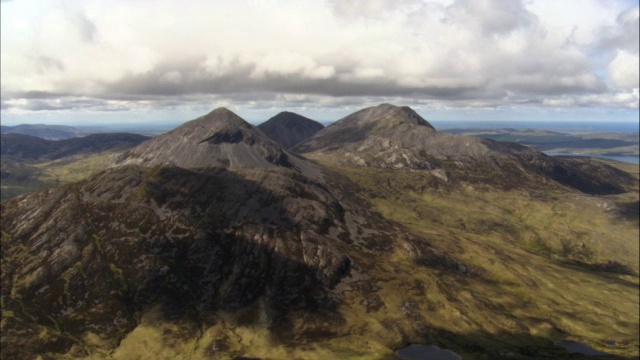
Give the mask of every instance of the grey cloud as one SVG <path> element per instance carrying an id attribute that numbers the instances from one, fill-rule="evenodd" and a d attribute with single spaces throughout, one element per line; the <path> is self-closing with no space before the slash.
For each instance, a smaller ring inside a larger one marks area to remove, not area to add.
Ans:
<path id="1" fill-rule="evenodd" d="M 365 19 L 380 19 L 389 16 L 392 12 L 402 11 L 423 5 L 422 0 L 380 0 L 376 1 L 364 0 L 352 0 L 348 1 L 338 0 L 328 0 L 334 13 L 340 19 L 344 21 L 349 21 Z"/>
<path id="2" fill-rule="evenodd" d="M 38 71 L 41 73 L 45 73 L 51 69 L 55 69 L 61 71 L 65 71 L 66 67 L 62 60 L 46 56 L 37 56 L 34 60 L 37 66 Z"/>
<path id="3" fill-rule="evenodd" d="M 571 78 L 579 79 L 588 69 L 588 65 L 568 59 L 564 63 L 558 58 L 546 59 L 542 57 L 525 61 L 514 59 L 509 71 L 503 74 L 498 66 L 490 76 L 491 80 L 480 85 L 440 86 L 401 86 L 392 79 L 340 81 L 341 73 L 351 71 L 349 67 L 337 67 L 336 75 L 327 79 L 311 79 L 300 77 L 268 74 L 260 78 L 251 77 L 255 65 L 237 63 L 225 74 L 214 76 L 204 67 L 202 56 L 176 62 L 160 64 L 149 72 L 136 76 L 129 77 L 113 83 L 104 83 L 102 92 L 93 96 L 101 101 L 114 100 L 135 102 L 150 101 L 164 107 L 176 107 L 191 103 L 197 103 L 207 96 L 221 97 L 235 101 L 277 101 L 282 94 L 292 94 L 287 101 L 294 103 L 304 103 L 309 96 L 327 96 L 333 98 L 331 102 L 340 103 L 341 99 L 368 98 L 409 98 L 414 100 L 429 99 L 461 105 L 468 101 L 477 101 L 494 106 L 507 103 L 541 103 L 543 95 L 596 92 L 606 90 L 601 83 L 585 84 Z M 96 102 L 64 101 L 64 107 L 47 101 L 30 103 L 25 109 L 38 110 L 51 110 L 75 107 L 80 108 L 99 107 Z M 13 97 L 35 100 L 46 100 L 58 98 L 72 98 L 72 93 L 25 92 L 21 94 L 13 94 Z M 179 82 L 162 81 L 167 73 L 179 74 Z M 293 94 L 306 95 L 297 98 Z"/>
<path id="4" fill-rule="evenodd" d="M 201 55 L 188 57 L 157 51 L 161 59 L 151 70 L 141 74 L 131 74 L 125 70 L 116 82 L 102 82 L 93 78 L 65 83 L 57 77 L 52 77 L 54 92 L 30 91 L 8 94 L 9 98 L 30 100 L 23 104 L 6 101 L 3 89 L 3 109 L 14 107 L 33 111 L 74 109 L 89 109 L 103 111 L 117 111 L 127 106 L 145 106 L 147 102 L 159 107 L 198 106 L 214 99 L 265 104 L 270 102 L 303 105 L 318 99 L 331 106 L 349 106 L 353 103 L 391 99 L 410 99 L 413 103 L 492 107 L 549 103 L 550 98 L 561 97 L 568 106 L 580 106 L 587 103 L 600 104 L 585 95 L 611 93 L 593 60 L 589 59 L 582 48 L 568 40 L 566 46 L 550 45 L 544 38 L 545 32 L 537 18 L 518 0 L 456 0 L 448 7 L 419 0 L 342 1 L 331 0 L 331 10 L 344 21 L 370 21 L 371 26 L 386 25 L 385 21 L 392 17 L 393 34 L 398 34 L 398 54 L 387 54 L 365 41 L 350 43 L 336 51 L 331 50 L 315 55 L 304 47 L 292 49 L 292 53 L 309 60 L 311 70 L 324 66 L 331 69 L 326 78 L 315 78 L 304 71 L 282 71 L 277 67 L 262 66 L 265 55 L 247 45 L 247 53 L 237 53 L 233 59 L 222 45 L 217 58 L 205 56 L 212 49 L 204 49 Z M 638 52 L 638 17 L 629 12 L 618 16 L 618 26 L 604 29 L 598 47 L 613 52 L 616 48 Z M 71 14 L 71 19 L 85 42 L 99 41 L 97 27 L 83 12 Z M 50 55 L 31 58 L 42 72 L 53 70 L 74 72 L 59 58 Z M 432 40 L 434 30 L 453 37 L 463 34 L 453 41 Z M 403 70 L 401 58 L 417 58 Z M 86 94 L 77 89 L 99 89 Z M 505 39 L 516 40 L 516 45 L 504 43 Z M 182 54 L 182 44 L 177 44 L 176 53 Z M 394 45 L 395 38 L 390 39 L 380 39 Z M 518 48 L 517 41 L 521 41 L 526 48 Z M 429 65 L 422 68 L 421 60 Z M 514 47 L 506 50 L 501 45 Z M 83 94 L 91 99 L 82 100 Z M 354 24 L 347 24 L 346 31 Z"/>
<path id="5" fill-rule="evenodd" d="M 636 7 L 620 14 L 617 19 L 617 26 L 609 26 L 601 30 L 601 35 L 596 47 L 596 50 L 600 51 L 605 50 L 613 50 L 620 49 L 629 51 L 633 53 L 638 53 L 640 49 L 640 23 L 638 15 L 639 9 L 640 8 Z"/>
<path id="6" fill-rule="evenodd" d="M 185 60 L 178 64 L 161 64 L 149 72 L 123 79 L 117 82 L 102 84 L 105 93 L 111 93 L 124 95 L 173 96 L 184 94 L 222 94 L 252 92 L 297 93 L 337 96 L 406 96 L 417 94 L 434 97 L 457 97 L 477 88 L 472 86 L 461 86 L 451 87 L 441 86 L 419 87 L 408 87 L 399 85 L 392 79 L 373 81 L 346 81 L 340 80 L 340 68 L 333 77 L 326 79 L 317 79 L 268 73 L 261 77 L 257 78 L 252 75 L 257 64 L 244 64 L 238 63 L 229 69 L 227 73 L 215 76 L 208 72 L 200 58 L 194 58 L 189 60 Z M 179 81 L 171 82 L 164 81 L 167 73 L 178 74 Z"/>
<path id="7" fill-rule="evenodd" d="M 91 20 L 87 18 L 86 14 L 82 13 L 83 12 L 79 12 L 75 14 L 75 15 L 73 20 L 79 31 L 82 39 L 86 42 L 93 43 L 95 39 L 97 32 L 97 28 L 95 24 Z"/>
<path id="8" fill-rule="evenodd" d="M 7 94 L 7 97 L 22 99 L 55 99 L 57 98 L 71 96 L 71 93 L 56 92 L 38 91 L 25 91 L 27 92 L 22 92 Z"/>
<path id="9" fill-rule="evenodd" d="M 576 58 L 574 54 L 550 53 L 543 49 L 531 49 L 531 56 L 527 58 L 503 59 L 500 67 L 494 68 L 492 74 L 495 78 L 494 82 L 508 90 L 531 94 L 545 94 L 549 95 L 566 94 L 598 93 L 607 91 L 607 86 L 605 82 L 594 75 L 592 65 L 584 58 Z"/>
<path id="10" fill-rule="evenodd" d="M 35 111 L 51 111 L 89 109 L 101 111 L 114 111 L 119 110 L 124 111 L 129 109 L 128 107 L 108 104 L 106 100 L 95 98 L 78 98 L 70 96 L 63 96 L 49 97 L 48 94 L 43 94 L 44 98 L 20 98 L 27 101 L 16 103 L 11 103 L 5 100 L 2 101 L 2 109 L 18 108 L 22 110 Z M 35 94 L 29 94 L 33 96 Z"/>
<path id="11" fill-rule="evenodd" d="M 526 10 L 521 0 L 457 0 L 447 8 L 446 12 L 447 16 L 446 20 L 469 28 L 474 27 L 478 29 L 485 35 L 503 35 L 523 27 L 526 27 L 535 22 L 535 16 Z"/>

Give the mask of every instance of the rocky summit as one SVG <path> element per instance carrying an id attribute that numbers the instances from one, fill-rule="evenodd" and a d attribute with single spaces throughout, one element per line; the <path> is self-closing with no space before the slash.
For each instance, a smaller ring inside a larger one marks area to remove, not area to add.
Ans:
<path id="1" fill-rule="evenodd" d="M 325 127 L 318 122 L 292 112 L 281 112 L 257 127 L 266 134 L 270 138 L 286 148 L 290 148 L 314 135 Z"/>
<path id="2" fill-rule="evenodd" d="M 411 169 L 429 172 L 438 181 L 444 182 L 464 180 L 499 185 L 507 188 L 523 186 L 541 187 L 541 183 L 552 181 L 589 193 L 602 194 L 621 192 L 624 185 L 633 180 L 625 173 L 606 165 L 585 160 L 565 160 L 550 157 L 532 148 L 512 143 L 505 143 L 492 140 L 437 132 L 434 127 L 409 107 L 400 107 L 389 104 L 383 104 L 358 111 L 340 120 L 293 148 L 297 152 L 326 159 L 338 165 L 392 169 Z"/>
<path id="3" fill-rule="evenodd" d="M 144 166 L 163 165 L 172 165 L 184 168 L 194 168 L 214 166 L 233 168 L 271 168 L 280 166 L 291 167 L 291 155 L 253 126 L 226 108 L 218 108 L 204 116 L 188 122 L 168 133 L 161 135 L 134 148 L 126 153 L 117 161 L 117 165 L 135 164 Z"/>

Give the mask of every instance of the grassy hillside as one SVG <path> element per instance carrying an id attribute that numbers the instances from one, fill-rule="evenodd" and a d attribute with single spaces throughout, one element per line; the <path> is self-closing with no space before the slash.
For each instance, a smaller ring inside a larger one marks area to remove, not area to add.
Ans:
<path id="1" fill-rule="evenodd" d="M 349 276 L 334 289 L 333 296 L 341 301 L 338 315 L 304 312 L 293 318 L 285 333 L 297 334 L 291 338 L 280 338 L 281 330 L 260 325 L 264 309 L 260 301 L 238 312 L 218 312 L 213 319 L 200 319 L 197 326 L 186 316 L 166 317 L 166 310 L 155 306 L 146 312 L 137 328 L 126 336 L 114 352 L 100 351 L 100 338 L 86 337 L 91 359 L 146 359 L 150 354 L 159 359 L 171 359 L 188 354 L 191 359 L 284 358 L 327 359 L 395 359 L 394 351 L 412 343 L 434 344 L 453 350 L 467 359 L 580 359 L 553 345 L 554 341 L 567 340 L 578 341 L 612 354 L 601 359 L 636 359 L 639 347 L 639 310 L 637 186 L 624 194 L 612 196 L 590 196 L 563 188 L 551 193 L 501 190 L 486 186 L 464 184 L 456 187 L 427 187 L 420 172 L 371 169 L 340 168 L 325 164 L 333 173 L 335 190 L 346 197 L 359 196 L 388 219 L 396 221 L 403 227 L 400 232 L 390 230 L 395 246 L 387 252 L 356 251 L 352 243 L 343 248 L 354 261 Z M 638 177 L 637 166 L 610 162 L 632 173 Z M 346 221 L 364 225 L 377 219 L 352 218 Z M 419 251 L 427 251 L 423 257 L 415 257 Z"/>
<path id="2" fill-rule="evenodd" d="M 4 156 L 2 158 L 2 182 L 0 194 L 0 199 L 3 201 L 28 192 L 34 191 L 61 184 L 69 183 L 81 180 L 87 177 L 91 174 L 107 167 L 119 152 L 106 151 L 96 154 L 89 154 L 77 155 L 40 163 L 31 164 L 20 161 Z"/>
<path id="3" fill-rule="evenodd" d="M 85 178 L 93 172 L 103 169 L 110 164 L 110 160 L 114 155 L 149 139 L 144 136 L 126 133 L 104 133 L 56 141 L 48 140 L 33 136 L 16 133 L 2 134 L 1 141 L 2 162 L 0 175 L 2 182 L 0 200 L 6 200 L 25 193 L 61 184 L 78 181 Z"/>
<path id="4" fill-rule="evenodd" d="M 394 318 L 394 312 L 408 302 L 416 304 L 415 315 L 424 317 L 431 327 L 440 328 L 445 335 L 419 335 L 415 342 L 430 342 L 454 348 L 466 359 L 482 358 L 470 343 L 486 349 L 535 346 L 547 347 L 551 341 L 569 339 L 584 342 L 604 351 L 626 356 L 638 356 L 638 237 L 638 188 L 619 196 L 587 196 L 576 192 L 530 193 L 519 191 L 502 191 L 491 188 L 466 185 L 455 189 L 424 189 L 419 185 L 424 182 L 419 173 L 367 169 L 337 168 L 368 193 L 374 206 L 386 217 L 405 225 L 415 235 L 458 259 L 471 269 L 476 269 L 478 276 L 466 278 L 414 266 L 402 251 L 398 251 L 391 257 L 388 272 L 379 272 L 379 277 L 389 279 L 383 285 L 378 283 L 380 299 L 389 307 L 387 317 Z M 620 165 L 637 176 L 637 166 Z M 605 345 L 608 340 L 616 341 L 618 346 L 614 348 Z M 373 316 L 364 313 L 353 316 Z"/>

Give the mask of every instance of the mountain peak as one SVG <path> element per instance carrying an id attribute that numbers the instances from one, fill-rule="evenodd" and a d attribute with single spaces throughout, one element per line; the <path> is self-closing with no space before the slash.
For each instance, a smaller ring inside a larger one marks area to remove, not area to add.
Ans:
<path id="1" fill-rule="evenodd" d="M 305 140 L 324 128 L 322 124 L 298 114 L 291 112 L 285 111 L 279 113 L 257 127 L 266 134 L 270 138 L 286 148 L 290 148 L 295 145 Z"/>
<path id="2" fill-rule="evenodd" d="M 266 168 L 274 166 L 290 166 L 287 155 L 280 146 L 275 143 L 253 126 L 237 115 L 224 107 L 220 107 L 201 117 L 188 122 L 169 132 L 144 143 L 131 150 L 118 160 L 117 165 L 135 164 L 147 166 L 158 165 L 172 165 L 185 168 L 212 167 L 247 168 Z"/>
<path id="3" fill-rule="evenodd" d="M 399 144 L 406 143 L 416 144 L 424 141 L 425 136 L 429 136 L 436 133 L 436 129 L 412 109 L 406 106 L 400 106 L 384 103 L 379 105 L 366 108 L 351 114 L 339 120 L 296 147 L 296 151 L 304 153 L 320 150 L 334 150 L 365 141 L 390 139 Z"/>
<path id="4" fill-rule="evenodd" d="M 357 122 L 360 123 L 364 122 L 369 123 L 375 123 L 379 126 L 395 126 L 405 124 L 412 125 L 425 126 L 435 131 L 435 128 L 427 121 L 411 108 L 407 106 L 398 106 L 387 103 L 382 103 L 382 104 L 361 110 L 339 121 Z"/>
<path id="5" fill-rule="evenodd" d="M 179 128 L 190 125 L 192 126 L 201 125 L 211 126 L 210 130 L 217 130 L 222 127 L 239 127 L 250 128 L 253 126 L 230 110 L 224 107 L 218 107 L 205 115 L 191 121 L 187 122 Z"/>

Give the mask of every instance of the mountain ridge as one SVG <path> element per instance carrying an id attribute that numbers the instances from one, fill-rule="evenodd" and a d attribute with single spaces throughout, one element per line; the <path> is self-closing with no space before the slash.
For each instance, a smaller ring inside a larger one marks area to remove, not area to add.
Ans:
<path id="1" fill-rule="evenodd" d="M 4 134 L 15 133 L 34 136 L 49 140 L 59 140 L 90 135 L 91 131 L 76 128 L 68 126 L 60 125 L 32 124 L 22 124 L 13 126 L 1 125 L 1 133 Z"/>
<path id="2" fill-rule="evenodd" d="M 294 166 L 291 161 L 294 157 L 253 126 L 226 108 L 218 108 L 205 115 L 185 123 L 172 131 L 158 136 L 147 142 L 126 152 L 116 163 L 117 166 L 132 164 L 147 166 L 158 165 L 171 165 L 187 168 L 194 168 L 212 166 L 217 166 L 233 168 L 251 167 L 258 168 L 269 168 L 277 166 L 290 167 Z"/>
<path id="3" fill-rule="evenodd" d="M 529 147 L 512 143 L 505 143 L 487 139 L 440 133 L 410 108 L 382 104 L 358 111 L 345 117 L 293 148 L 306 156 L 321 158 L 343 166 L 372 167 L 391 169 L 410 169 L 431 172 L 433 176 L 445 182 L 467 179 L 509 187 L 542 186 L 545 181 L 551 180 L 587 193 L 600 194 L 620 193 L 632 179 L 627 174 L 604 164 L 578 160 L 555 159 Z"/>
<path id="4" fill-rule="evenodd" d="M 14 133 L 0 135 L 0 141 L 1 145 L 0 154 L 31 161 L 45 161 L 54 160 L 83 153 L 88 154 L 100 152 L 108 150 L 121 150 L 141 143 L 151 138 L 142 135 L 127 133 L 101 133 L 59 140 L 49 140 L 34 136 Z"/>

